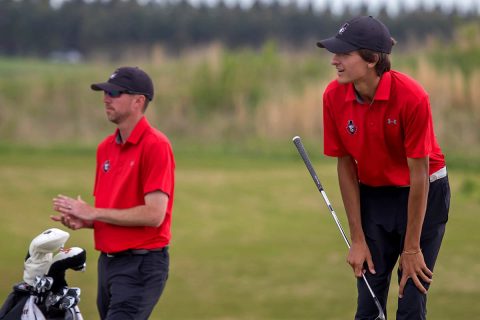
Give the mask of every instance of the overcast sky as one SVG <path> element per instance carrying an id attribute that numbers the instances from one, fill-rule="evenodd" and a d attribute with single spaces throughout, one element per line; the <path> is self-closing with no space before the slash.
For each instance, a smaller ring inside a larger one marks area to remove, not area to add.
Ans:
<path id="1" fill-rule="evenodd" d="M 320 9 L 324 8 L 327 4 L 331 4 L 334 13 L 341 13 L 343 8 L 347 5 L 352 6 L 358 6 L 365 4 L 375 12 L 382 4 L 387 3 L 389 12 L 394 14 L 401 2 L 407 9 L 413 9 L 422 4 L 431 7 L 438 5 L 447 10 L 451 10 L 454 6 L 463 12 L 475 10 L 480 14 L 480 0 L 261 0 L 259 1 L 268 2 L 277 1 L 284 3 L 295 2 L 302 5 L 306 5 L 309 3 L 313 3 L 315 8 Z M 223 0 L 225 3 L 230 4 L 241 3 L 242 5 L 248 7 L 256 0 Z M 205 3 L 214 4 L 220 0 L 187 0 L 193 4 Z M 67 0 L 49 0 L 55 6 Z M 140 2 L 157 1 L 159 2 L 167 0 L 136 0 Z M 178 0 L 168 0 L 170 1 L 180 1 Z M 92 0 L 83 0 L 88 1 Z"/>
<path id="2" fill-rule="evenodd" d="M 389 11 L 394 12 L 398 7 L 399 3 L 401 3 L 408 8 L 415 8 L 422 4 L 431 7 L 438 5 L 445 9 L 450 9 L 454 6 L 463 11 L 472 10 L 480 10 L 480 0 L 276 0 L 282 3 L 296 2 L 300 4 L 307 4 L 313 1 L 315 8 L 322 8 L 331 3 L 333 8 L 336 13 L 341 13 L 342 9 L 345 5 L 350 5 L 359 6 L 362 4 L 367 4 L 370 9 L 374 10 L 384 3 L 388 4 Z M 237 3 L 239 2 L 247 6 L 254 2 L 254 0 L 223 0 L 227 3 Z M 189 0 L 190 2 L 195 3 L 203 2 L 212 3 L 218 2 L 218 0 Z M 271 2 L 275 0 L 261 0 L 265 2 Z"/>

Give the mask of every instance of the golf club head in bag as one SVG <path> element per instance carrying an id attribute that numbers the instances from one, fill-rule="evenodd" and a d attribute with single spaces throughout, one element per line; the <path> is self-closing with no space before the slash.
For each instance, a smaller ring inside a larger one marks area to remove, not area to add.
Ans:
<path id="1" fill-rule="evenodd" d="M 59 250 L 65 244 L 69 237 L 69 233 L 56 228 L 52 228 L 45 231 L 33 239 L 30 245 L 24 264 L 24 271 L 23 280 L 28 284 L 33 286 L 37 276 L 44 276 L 47 272 L 53 259 L 53 253 Z"/>
<path id="2" fill-rule="evenodd" d="M 30 245 L 28 253 L 24 263 L 24 278 L 29 280 L 14 285 L 13 289 L 0 309 L 0 320 L 72 320 L 84 320 L 77 305 L 80 299 L 80 288 L 69 288 L 65 279 L 65 274 L 67 269 L 78 271 L 84 271 L 86 263 L 86 250 L 76 247 L 63 249 L 64 244 L 68 240 L 69 234 L 59 229 L 49 229 L 35 238 Z M 60 250 L 54 257 L 53 252 Z"/>
<path id="3" fill-rule="evenodd" d="M 71 269 L 75 271 L 84 271 L 86 266 L 86 252 L 83 248 L 75 247 L 70 248 L 62 248 L 54 257 L 46 278 L 53 278 L 53 284 L 46 299 L 42 307 L 47 314 L 65 314 L 65 310 L 68 310 L 77 306 L 80 299 L 81 288 L 69 288 L 65 278 L 66 270 Z"/>
<path id="4" fill-rule="evenodd" d="M 80 296 L 81 292 L 80 288 L 72 287 L 64 287 L 55 294 L 52 292 L 50 292 L 45 301 L 44 305 L 42 305 L 40 309 L 48 316 L 48 319 L 65 319 L 68 315 L 75 314 L 77 309 L 79 313 L 78 305 L 80 300 Z"/>

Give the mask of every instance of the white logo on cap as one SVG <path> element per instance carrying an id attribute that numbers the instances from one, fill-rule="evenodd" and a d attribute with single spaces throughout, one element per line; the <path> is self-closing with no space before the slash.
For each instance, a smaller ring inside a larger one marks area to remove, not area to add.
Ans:
<path id="1" fill-rule="evenodd" d="M 116 71 L 115 73 L 113 73 L 110 77 L 110 79 L 114 79 L 117 75 Z"/>
<path id="2" fill-rule="evenodd" d="M 349 25 L 348 23 L 345 23 L 340 29 L 338 32 L 339 34 L 343 34 L 345 32 Z"/>

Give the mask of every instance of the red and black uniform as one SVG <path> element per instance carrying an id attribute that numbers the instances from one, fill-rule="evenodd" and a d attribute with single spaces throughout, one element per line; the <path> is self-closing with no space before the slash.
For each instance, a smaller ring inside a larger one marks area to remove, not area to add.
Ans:
<path id="1" fill-rule="evenodd" d="M 450 192 L 444 157 L 435 137 L 428 95 L 420 85 L 408 76 L 396 71 L 389 71 L 382 75 L 373 100 L 371 104 L 364 103 L 355 90 L 353 83 L 341 84 L 333 80 L 325 90 L 323 99 L 324 153 L 329 156 L 337 157 L 350 156 L 355 160 L 359 182 L 361 207 L 362 225 L 372 256 L 377 274 L 368 276 L 370 283 L 384 306 L 386 302 L 391 272 L 402 250 L 407 222 L 410 175 L 407 158 L 420 158 L 429 157 L 430 187 L 426 214 L 422 231 L 421 246 L 427 266 L 432 270 L 438 253 L 448 217 Z M 396 319 L 417 319 L 419 314 L 424 314 L 426 301 L 424 295 L 420 293 L 410 279 L 405 288 L 404 298 L 400 300 Z M 379 314 L 363 281 L 358 281 L 359 301 L 356 319 L 362 319 L 369 314 Z"/>
<path id="2" fill-rule="evenodd" d="M 353 84 L 342 85 L 335 81 L 331 82 L 324 93 L 324 151 L 326 155 L 337 157 L 349 155 L 356 160 L 360 182 L 370 186 L 409 186 L 409 171 L 406 158 L 421 158 L 429 156 L 430 162 L 429 169 L 432 174 L 445 167 L 444 157 L 434 135 L 433 125 L 428 95 L 414 80 L 403 74 L 395 71 L 391 71 L 383 74 L 376 91 L 373 103 L 369 105 L 358 100 Z"/>
<path id="3" fill-rule="evenodd" d="M 108 253 L 113 253 L 130 249 L 150 249 L 168 246 L 171 236 L 170 230 L 172 209 L 174 197 L 174 158 L 169 139 L 159 131 L 150 126 L 146 118 L 142 118 L 124 144 L 117 142 L 118 131 L 104 140 L 99 146 L 97 152 L 97 163 L 94 193 L 95 199 L 95 207 L 100 208 L 126 209 L 145 204 L 144 199 L 145 195 L 154 191 L 160 191 L 168 195 L 169 199 L 165 219 L 159 227 L 124 227 L 97 221 L 94 224 L 95 246 L 97 250 Z"/>
<path id="4" fill-rule="evenodd" d="M 125 209 L 145 205 L 145 195 L 155 191 L 160 191 L 168 195 L 168 203 L 164 221 L 159 227 L 141 226 L 136 227 L 115 225 L 99 221 L 94 221 L 94 230 L 95 248 L 102 252 L 99 261 L 99 282 L 98 305 L 102 320 L 106 317 L 107 310 L 109 319 L 120 317 L 121 308 L 138 309 L 138 319 L 148 318 L 148 314 L 142 315 L 142 310 L 151 310 L 159 298 L 167 279 L 169 260 L 167 247 L 171 237 L 170 227 L 174 195 L 174 172 L 175 164 L 171 145 L 167 137 L 159 131 L 151 127 L 144 116 L 137 124 L 125 143 L 121 143 L 118 130 L 99 144 L 97 152 L 97 165 L 94 192 L 96 208 Z M 109 291 L 116 291 L 114 297 L 110 296 Z M 112 302 L 115 297 L 120 299 Z"/>

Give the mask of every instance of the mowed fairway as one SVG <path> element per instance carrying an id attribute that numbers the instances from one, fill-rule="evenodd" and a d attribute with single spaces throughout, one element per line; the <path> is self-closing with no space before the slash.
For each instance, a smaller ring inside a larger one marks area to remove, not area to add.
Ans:
<path id="1" fill-rule="evenodd" d="M 352 319 L 356 301 L 356 284 L 350 268 L 345 262 L 346 247 L 322 199 L 291 142 L 287 141 L 279 153 L 202 151 L 178 147 L 177 157 L 176 188 L 171 249 L 171 273 L 165 292 L 151 319 Z M 30 240 L 49 227 L 63 227 L 50 221 L 51 199 L 59 193 L 75 196 L 79 194 L 90 203 L 94 176 L 94 149 L 76 149 L 38 150 L 11 147 L 0 149 L 0 273 L 0 298 L 3 302 L 13 284 L 22 280 L 23 262 Z M 480 313 L 480 263 L 478 246 L 480 242 L 479 223 L 480 201 L 478 173 L 451 170 L 452 206 L 447 232 L 435 271 L 434 283 L 429 293 L 429 319 L 476 319 Z M 96 253 L 93 249 L 91 230 L 72 231 L 67 246 L 82 246 L 88 251 L 87 271 L 83 273 L 67 272 L 68 284 L 82 288 L 80 307 L 86 319 L 98 319 L 95 306 L 96 290 Z M 336 179 L 335 162 L 320 155 L 318 151 L 311 154 L 315 168 L 344 227 L 348 230 Z M 393 320 L 397 291 L 396 279 L 394 275 L 388 311 Z"/>

